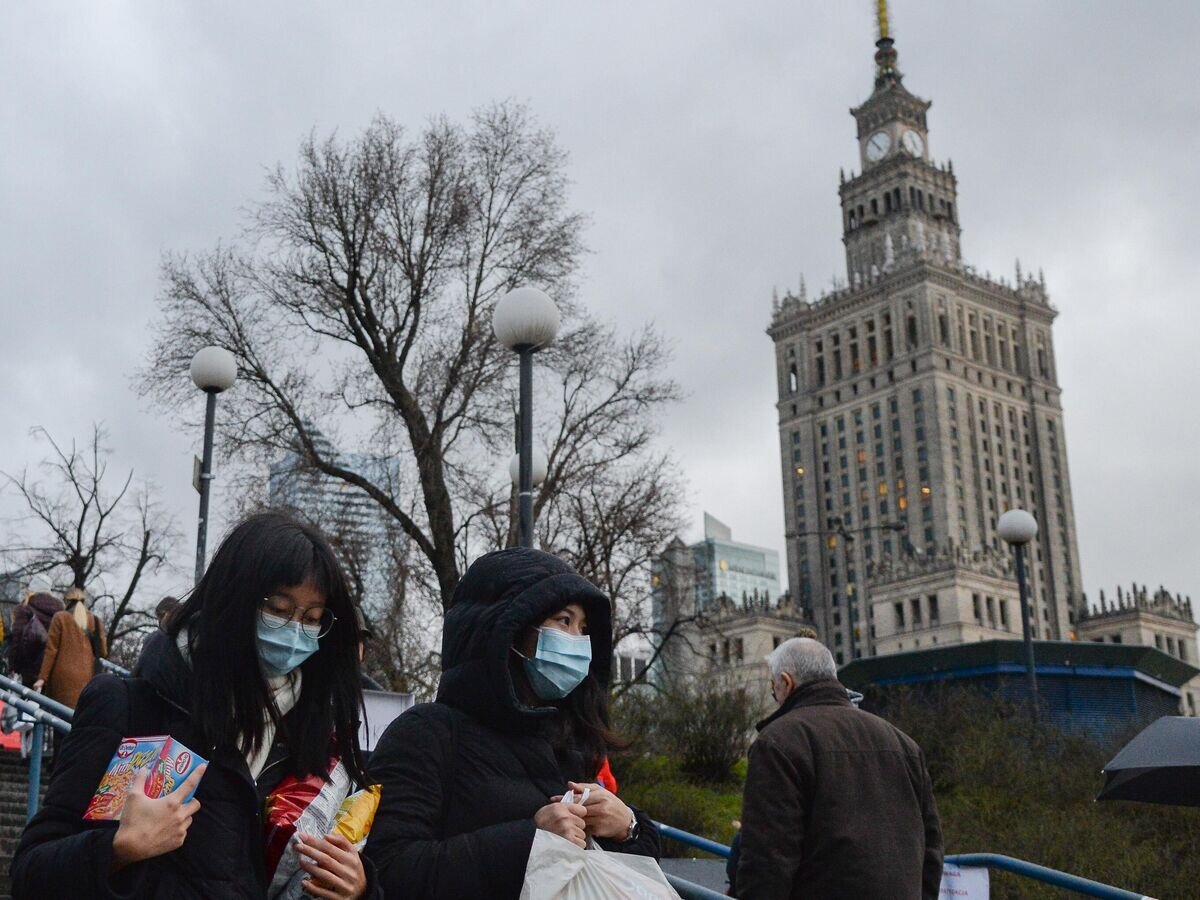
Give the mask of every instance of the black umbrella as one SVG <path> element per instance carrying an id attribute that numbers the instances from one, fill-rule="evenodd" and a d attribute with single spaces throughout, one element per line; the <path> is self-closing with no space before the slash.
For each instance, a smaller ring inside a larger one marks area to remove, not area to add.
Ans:
<path id="1" fill-rule="evenodd" d="M 1136 736 L 1105 767 L 1106 782 L 1096 800 L 1130 800 L 1173 805 L 1200 806 L 1200 718 L 1168 716 L 1155 721 Z"/>

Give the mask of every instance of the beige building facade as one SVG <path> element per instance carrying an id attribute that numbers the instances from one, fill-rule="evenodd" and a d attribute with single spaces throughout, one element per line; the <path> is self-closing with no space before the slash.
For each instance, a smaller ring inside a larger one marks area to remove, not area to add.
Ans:
<path id="1" fill-rule="evenodd" d="M 1078 640 L 1086 641 L 1151 646 L 1193 666 L 1197 666 L 1197 624 L 1194 618 L 1190 597 L 1174 596 L 1161 587 L 1152 594 L 1144 586 L 1139 588 L 1135 585 L 1128 592 L 1118 587 L 1116 598 L 1111 604 L 1101 591 L 1099 605 L 1082 609 L 1077 629 Z M 1200 705 L 1200 676 L 1182 685 L 1181 714 L 1196 716 Z"/>
<path id="2" fill-rule="evenodd" d="M 1001 582 L 979 558 L 1008 554 L 996 531 L 999 514 L 1014 506 L 1029 510 L 1041 525 L 1028 565 L 1036 638 L 1069 639 L 1082 593 L 1061 397 L 1051 328 L 1056 316 L 1043 280 L 1017 270 L 1011 282 L 978 272 L 963 260 L 956 178 L 951 164 L 934 161 L 927 120 L 930 105 L 904 87 L 890 38 L 878 41 L 874 92 L 854 110 L 862 172 L 842 175 L 840 187 L 847 279 L 825 294 L 810 300 L 803 288 L 776 303 L 768 333 L 775 343 L 788 573 L 797 604 L 809 612 L 839 663 L 899 649 L 901 643 L 1021 634 L 1015 584 Z M 920 598 L 923 638 L 914 633 L 910 602 Z M 928 628 L 930 597 L 935 601 L 938 626 Z M 904 627 L 894 615 L 899 602 L 908 603 Z M 972 597 L 984 598 L 979 618 L 975 618 Z M 1005 607 L 1011 632 L 999 625 Z"/>

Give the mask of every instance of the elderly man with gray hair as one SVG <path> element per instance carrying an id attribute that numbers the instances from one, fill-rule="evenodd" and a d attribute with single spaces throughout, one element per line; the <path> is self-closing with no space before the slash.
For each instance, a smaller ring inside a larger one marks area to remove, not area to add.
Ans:
<path id="1" fill-rule="evenodd" d="M 759 734 L 751 748 L 743 803 L 741 852 L 734 887 L 737 897 L 764 900 L 875 898 L 890 900 L 934 900 L 938 897 L 943 857 L 942 836 L 928 771 L 921 750 L 913 740 L 885 720 L 852 707 L 829 650 L 817 640 L 803 637 L 785 641 L 768 656 L 772 695 L 780 707 L 758 726 Z"/>

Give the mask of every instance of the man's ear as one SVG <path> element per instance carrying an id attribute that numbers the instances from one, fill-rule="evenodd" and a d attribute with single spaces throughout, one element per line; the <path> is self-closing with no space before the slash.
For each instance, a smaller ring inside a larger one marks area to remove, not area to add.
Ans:
<path id="1" fill-rule="evenodd" d="M 779 675 L 779 680 L 783 688 L 784 699 L 792 693 L 797 685 L 795 679 L 790 673 L 784 672 Z"/>

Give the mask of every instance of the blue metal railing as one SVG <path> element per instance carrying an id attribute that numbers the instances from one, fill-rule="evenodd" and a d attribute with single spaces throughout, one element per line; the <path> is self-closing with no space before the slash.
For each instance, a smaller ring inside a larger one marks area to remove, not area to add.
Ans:
<path id="1" fill-rule="evenodd" d="M 121 677 L 128 677 L 132 674 L 129 670 L 102 657 L 99 661 L 102 668 L 112 673 Z"/>
<path id="2" fill-rule="evenodd" d="M 720 857 L 727 859 L 731 856 L 730 847 L 709 839 L 660 823 L 656 823 L 661 835 Z"/>
<path id="3" fill-rule="evenodd" d="M 999 854 L 985 853 L 946 855 L 945 862 L 963 867 L 978 867 L 1003 870 L 1022 877 L 1074 891 L 1080 894 L 1105 900 L 1150 900 L 1145 895 L 1108 885 L 1047 867 Z M 656 822 L 663 836 L 726 859 L 730 857 L 730 848 L 717 842 Z M 722 895 L 709 891 L 712 896 L 720 897 Z"/>
<path id="4" fill-rule="evenodd" d="M 1149 900 L 1143 894 L 1114 887 L 1036 864 L 999 854 L 987 853 L 954 854 L 944 858 L 945 862 L 964 867 L 979 867 L 1004 870 L 1016 875 L 1077 892 L 1086 896 L 1116 900 Z"/>
<path id="5" fill-rule="evenodd" d="M 724 894 L 693 883 L 672 875 L 664 873 L 667 880 L 683 900 L 729 900 Z"/>
<path id="6" fill-rule="evenodd" d="M 30 736 L 30 751 L 27 796 L 27 821 L 32 818 L 38 807 L 41 778 L 42 760 L 46 725 L 63 734 L 71 729 L 69 720 L 73 714 L 70 709 L 4 676 L 0 676 L 0 698 L 33 720 Z"/>
<path id="7" fill-rule="evenodd" d="M 73 720 L 73 710 L 65 705 L 53 700 L 45 695 L 6 676 L 0 676 L 0 689 L 18 698 L 37 705 L 68 724 Z"/>

